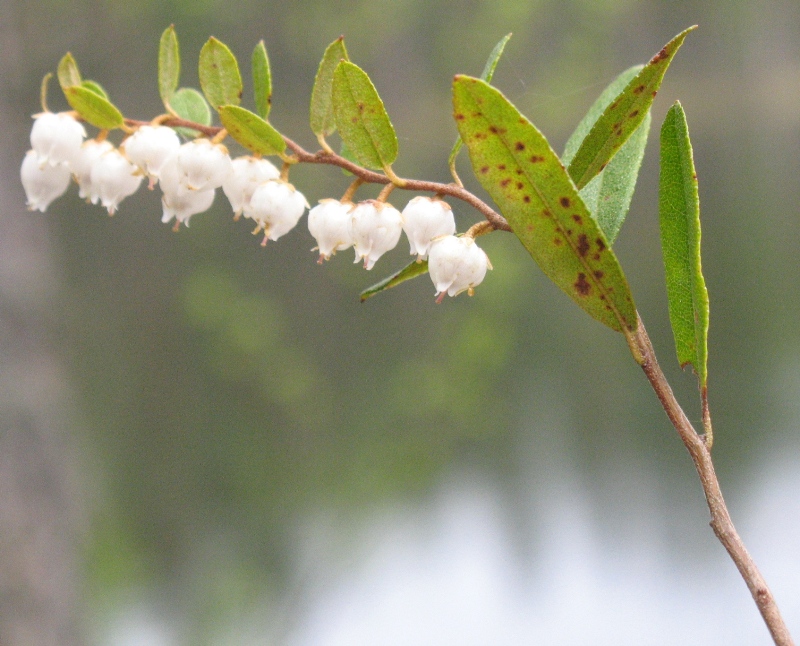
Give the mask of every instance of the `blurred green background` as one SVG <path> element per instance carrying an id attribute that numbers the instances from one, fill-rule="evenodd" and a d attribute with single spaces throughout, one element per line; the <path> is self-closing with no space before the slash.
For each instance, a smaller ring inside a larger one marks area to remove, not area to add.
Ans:
<path id="1" fill-rule="evenodd" d="M 224 197 L 176 235 L 160 222 L 159 194 L 140 189 L 114 216 L 82 203 L 73 189 L 43 214 L 26 214 L 18 174 L 42 78 L 68 49 L 129 117 L 147 119 L 161 112 L 156 83 L 158 37 L 173 22 L 182 47 L 182 85 L 196 86 L 198 49 L 213 34 L 238 54 L 247 81 L 251 48 L 263 37 L 270 55 L 274 82 L 272 122 L 309 149 L 315 144 L 306 119 L 316 66 L 327 43 L 344 33 L 351 59 L 370 73 L 398 130 L 400 176 L 448 181 L 446 158 L 456 134 L 450 114 L 450 81 L 454 73 L 478 74 L 496 41 L 514 32 L 493 82 L 545 133 L 557 151 L 603 87 L 626 67 L 646 61 L 679 30 L 698 23 L 671 67 L 654 106 L 654 128 L 628 221 L 615 246 L 666 372 L 692 420 L 699 420 L 695 381 L 676 366 L 666 307 L 657 222 L 658 126 L 675 98 L 686 108 L 700 182 L 705 273 L 711 297 L 710 386 L 717 468 L 729 505 L 796 633 L 800 633 L 800 244 L 800 5 L 794 1 L 542 0 L 279 2 L 117 2 L 5 0 L 0 7 L 2 141 L 0 247 L 3 435 L 0 488 L 5 553 L 1 643 L 188 644 L 755 644 L 769 641 L 746 589 L 707 525 L 707 512 L 692 465 L 621 337 L 592 320 L 549 283 L 510 233 L 482 239 L 495 268 L 474 295 L 434 303 L 434 288 L 424 277 L 360 305 L 358 292 L 407 263 L 406 239 L 368 274 L 344 252 L 320 268 L 305 224 L 263 250 L 244 222 L 233 223 Z M 342 194 L 349 181 L 336 168 L 298 167 L 291 179 L 310 201 Z M 52 618 L 54 641 L 24 641 L 25 624 L 44 626 Z M 462 232 L 479 217 L 453 201 Z M 462 152 L 460 174 L 478 192 Z M 51 82 L 50 108 L 66 106 Z M 401 209 L 409 196 L 396 192 L 391 199 Z"/>

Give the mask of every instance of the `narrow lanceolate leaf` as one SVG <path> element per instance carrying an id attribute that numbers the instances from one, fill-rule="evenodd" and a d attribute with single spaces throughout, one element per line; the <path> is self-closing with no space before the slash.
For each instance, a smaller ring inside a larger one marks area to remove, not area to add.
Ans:
<path id="1" fill-rule="evenodd" d="M 697 374 L 701 388 L 705 389 L 707 378 L 707 337 L 709 321 L 709 301 L 701 266 L 701 237 L 697 181 L 686 119 L 680 103 L 676 103 L 668 112 L 661 130 L 661 159 L 659 203 L 661 237 L 665 269 L 670 318 L 674 335 L 678 359 L 682 367 L 691 364 Z"/>
<path id="2" fill-rule="evenodd" d="M 58 65 L 57 74 L 60 85 L 64 90 L 68 87 L 79 86 L 82 80 L 77 64 L 71 53 L 67 52 L 62 58 Z"/>
<path id="3" fill-rule="evenodd" d="M 575 186 L 543 135 L 498 91 L 479 79 L 457 76 L 454 82 L 454 113 L 459 132 L 469 151 L 472 166 L 480 182 L 496 203 L 519 239 L 547 275 L 593 317 L 615 330 L 627 333 L 637 328 L 637 316 L 630 290 L 621 268 L 605 237 L 581 199 Z"/>
<path id="4" fill-rule="evenodd" d="M 228 47 L 218 40 L 212 37 L 205 44 L 200 51 L 199 70 L 199 75 L 201 87 L 210 105 L 215 109 L 223 105 L 239 105 L 242 96 L 243 86 L 238 64 L 235 57 Z"/>
<path id="5" fill-rule="evenodd" d="M 256 154 L 273 155 L 282 153 L 285 149 L 285 143 L 281 134 L 267 122 L 258 115 L 238 106 L 231 105 L 219 107 L 220 120 L 230 136 L 243 146 Z"/>
<path id="6" fill-rule="evenodd" d="M 160 40 L 158 63 L 158 76 L 159 92 L 165 107 L 170 105 L 170 100 L 177 89 L 179 84 L 180 68 L 180 60 L 179 47 L 174 25 L 170 25 L 163 33 Z"/>
<path id="7" fill-rule="evenodd" d="M 109 101 L 91 89 L 81 86 L 72 86 L 64 89 L 65 96 L 69 104 L 84 120 L 98 128 L 108 130 L 121 127 L 124 121 L 122 113 Z"/>
<path id="8" fill-rule="evenodd" d="M 395 161 L 398 153 L 398 140 L 383 103 L 367 74 L 352 62 L 342 61 L 335 68 L 332 86 L 332 98 L 335 121 L 342 139 L 361 165 L 375 169 L 385 168 Z"/>
<path id="9" fill-rule="evenodd" d="M 181 118 L 203 125 L 210 125 L 211 121 L 211 111 L 206 101 L 200 92 L 192 88 L 182 88 L 174 93 L 170 101 L 170 105 L 173 111 Z M 178 131 L 185 136 L 191 138 L 196 136 L 200 133 L 194 130 L 185 128 L 177 128 Z"/>
<path id="10" fill-rule="evenodd" d="M 496 68 L 503 53 L 504 49 L 513 34 L 509 33 L 502 38 L 494 47 L 487 60 L 480 78 L 490 84 Z M 455 142 L 448 159 L 448 166 L 453 173 L 455 169 L 455 161 L 463 144 L 460 135 Z"/>
<path id="11" fill-rule="evenodd" d="M 363 302 L 375 295 L 381 292 L 396 286 L 408 280 L 415 278 L 428 272 L 428 261 L 418 262 L 415 260 L 405 267 L 384 279 L 362 292 L 360 296 L 360 301 Z"/>
<path id="12" fill-rule="evenodd" d="M 688 33 L 697 27 L 690 27 L 675 37 L 650 60 L 606 109 L 583 140 L 582 144 L 569 165 L 569 173 L 580 190 L 607 165 L 613 156 L 642 122 L 652 103 L 667 69 Z"/>
<path id="13" fill-rule="evenodd" d="M 610 161 L 607 167 L 591 180 L 580 192 L 582 199 L 599 224 L 609 242 L 613 244 L 627 215 L 647 142 L 651 121 L 649 109 L 644 120 Z M 562 160 L 565 165 L 569 165 L 582 143 L 604 111 L 644 66 L 640 66 L 630 68 L 618 76 L 601 94 L 578 125 L 566 144 Z"/>
<path id="14" fill-rule="evenodd" d="M 272 95 L 272 84 L 270 66 L 266 48 L 263 39 L 255 46 L 252 56 L 251 64 L 254 89 L 254 96 L 257 113 L 265 120 L 268 118 L 271 107 Z"/>
<path id="15" fill-rule="evenodd" d="M 108 95 L 104 89 L 101 85 L 94 81 L 88 80 L 84 80 L 81 82 L 81 86 L 90 90 L 94 92 L 103 98 L 108 99 Z"/>
<path id="16" fill-rule="evenodd" d="M 326 48 L 318 69 L 312 91 L 310 109 L 310 125 L 312 132 L 318 136 L 324 137 L 334 132 L 336 128 L 332 99 L 332 86 L 335 69 L 342 60 L 349 60 L 342 35 Z"/>

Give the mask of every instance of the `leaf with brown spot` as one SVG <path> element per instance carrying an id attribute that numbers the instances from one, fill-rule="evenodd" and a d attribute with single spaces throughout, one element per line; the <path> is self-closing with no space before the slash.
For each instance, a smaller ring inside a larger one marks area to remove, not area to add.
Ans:
<path id="1" fill-rule="evenodd" d="M 607 108 L 586 137 L 569 165 L 569 172 L 579 190 L 587 185 L 592 178 L 596 176 L 643 121 L 669 65 L 688 33 L 697 27 L 693 26 L 680 33 L 652 58 L 630 82 L 613 103 Z M 630 115 L 637 110 L 635 116 Z"/>
<path id="2" fill-rule="evenodd" d="M 475 171 L 487 165 L 491 170 L 485 174 L 476 173 L 481 184 L 489 193 L 526 249 L 549 277 L 593 317 L 617 331 L 636 330 L 637 316 L 630 290 L 621 268 L 597 224 L 582 201 L 575 186 L 543 135 L 497 90 L 482 81 L 457 75 L 453 87 L 454 112 L 472 115 L 480 101 L 482 107 L 481 115 L 458 122 L 459 132 L 469 151 L 472 165 Z M 503 181 L 512 175 L 523 183 L 522 190 L 513 185 L 504 186 Z M 488 134 L 493 125 L 500 134 L 492 134 L 482 138 L 477 135 Z M 525 151 L 517 151 L 515 142 L 524 142 Z M 578 214 L 580 222 L 573 219 Z"/>
<path id="3" fill-rule="evenodd" d="M 258 115 L 240 106 L 230 105 L 219 107 L 218 112 L 223 125 L 233 139 L 254 153 L 265 155 L 274 155 L 283 153 L 285 149 L 285 142 L 281 134 L 265 120 Z"/>
<path id="4" fill-rule="evenodd" d="M 351 152 L 362 166 L 375 169 L 385 168 L 393 163 L 398 153 L 398 140 L 393 126 L 377 91 L 366 73 L 350 61 L 340 61 L 334 71 L 332 87 L 332 101 L 335 120 L 340 136 Z"/>
<path id="5" fill-rule="evenodd" d="M 224 43 L 211 36 L 201 49 L 199 60 L 199 76 L 201 88 L 211 106 L 216 109 L 224 105 L 240 105 L 243 85 L 237 60 L 229 48 Z"/>

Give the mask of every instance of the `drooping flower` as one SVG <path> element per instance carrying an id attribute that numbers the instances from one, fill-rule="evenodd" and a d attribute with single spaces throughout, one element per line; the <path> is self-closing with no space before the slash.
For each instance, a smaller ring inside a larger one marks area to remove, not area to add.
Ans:
<path id="1" fill-rule="evenodd" d="M 447 236 L 435 241 L 430 247 L 428 259 L 428 270 L 435 287 L 437 296 L 437 302 L 441 302 L 445 294 L 455 296 L 463 291 L 468 290 L 471 296 L 473 288 L 481 283 L 491 265 L 485 252 L 477 245 L 472 237 L 466 236 Z"/>
<path id="2" fill-rule="evenodd" d="M 352 224 L 351 210 L 353 207 L 352 203 L 344 203 L 334 199 L 322 199 L 319 204 L 310 210 L 308 217 L 308 227 L 311 234 L 316 240 L 320 254 L 319 261 L 328 260 L 336 251 L 346 249 L 353 245 Z"/>
<path id="3" fill-rule="evenodd" d="M 143 179 L 136 168 L 119 150 L 112 148 L 101 155 L 91 166 L 90 176 L 91 192 L 90 198 L 94 204 L 98 199 L 103 207 L 107 208 L 109 215 L 113 215 L 122 200 L 136 192 Z"/>
<path id="4" fill-rule="evenodd" d="M 146 125 L 140 127 L 122 143 L 121 148 L 126 157 L 151 179 L 149 186 L 152 189 L 160 176 L 161 170 L 167 158 L 178 151 L 181 146 L 180 140 L 176 132 L 171 127 Z"/>
<path id="5" fill-rule="evenodd" d="M 92 189 L 91 174 L 91 170 L 94 163 L 105 153 L 113 149 L 113 145 L 108 140 L 100 141 L 94 139 L 90 139 L 85 142 L 69 166 L 75 179 L 79 186 L 79 197 L 90 200 L 95 204 L 99 198 L 99 192 Z"/>
<path id="6" fill-rule="evenodd" d="M 86 133 L 84 127 L 69 113 L 60 113 L 44 112 L 36 117 L 30 135 L 31 144 L 38 157 L 40 165 L 48 164 L 52 166 L 70 163 L 79 152 Z"/>
<path id="7" fill-rule="evenodd" d="M 351 223 L 356 263 L 363 260 L 365 269 L 371 269 L 379 258 L 397 245 L 402 231 L 402 217 L 400 212 L 390 204 L 374 200 L 367 200 L 357 204 L 351 212 Z"/>
<path id="8" fill-rule="evenodd" d="M 265 182 L 279 178 L 280 172 L 270 161 L 249 156 L 243 156 L 232 160 L 231 171 L 222 184 L 222 188 L 229 201 L 237 219 L 248 205 L 253 193 L 257 187 Z"/>
<path id="9" fill-rule="evenodd" d="M 277 240 L 295 227 L 308 205 L 305 197 L 290 184 L 280 180 L 270 180 L 260 185 L 254 190 L 249 203 L 245 208 L 244 215 L 256 221 L 258 225 L 254 233 L 258 233 L 263 228 L 264 234 L 262 245 L 266 245 L 267 240 Z"/>
<path id="10" fill-rule="evenodd" d="M 434 199 L 424 196 L 417 196 L 410 201 L 402 212 L 403 222 L 403 227 L 410 244 L 410 253 L 417 256 L 417 260 L 423 260 L 427 258 L 431 241 L 442 236 L 453 235 L 456 230 L 454 217 L 450 205 L 442 200 Z"/>
<path id="11" fill-rule="evenodd" d="M 167 223 L 174 217 L 176 221 L 174 230 L 178 230 L 179 225 L 183 223 L 188 227 L 191 216 L 208 210 L 213 202 L 215 194 L 215 189 L 197 190 L 191 190 L 183 183 L 178 164 L 177 153 L 167 159 L 161 169 L 159 184 L 162 190 L 162 205 L 163 209 L 162 222 Z"/>
<path id="12" fill-rule="evenodd" d="M 69 185 L 70 179 L 70 169 L 65 165 L 58 165 L 52 166 L 48 164 L 42 165 L 36 151 L 30 150 L 26 155 L 21 166 L 20 175 L 27 199 L 27 206 L 29 210 L 38 210 L 44 212 L 51 202 L 65 193 Z"/>
<path id="13" fill-rule="evenodd" d="M 231 170 L 231 160 L 225 147 L 219 144 L 215 144 L 207 139 L 198 139 L 182 145 L 178 150 L 176 156 L 180 181 L 191 190 L 201 191 L 218 188 L 222 185 Z"/>

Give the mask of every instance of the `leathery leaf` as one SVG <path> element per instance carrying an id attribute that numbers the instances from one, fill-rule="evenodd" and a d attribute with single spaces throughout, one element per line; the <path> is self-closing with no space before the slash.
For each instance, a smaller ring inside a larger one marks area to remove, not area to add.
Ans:
<path id="1" fill-rule="evenodd" d="M 454 114 L 460 135 L 468 149 L 475 174 L 497 205 L 524 246 L 546 274 L 590 315 L 613 329 L 627 334 L 636 329 L 637 316 L 630 290 L 621 268 L 605 237 L 581 199 L 575 186 L 558 158 L 544 137 L 500 92 L 479 79 L 458 75 L 454 81 Z"/>

